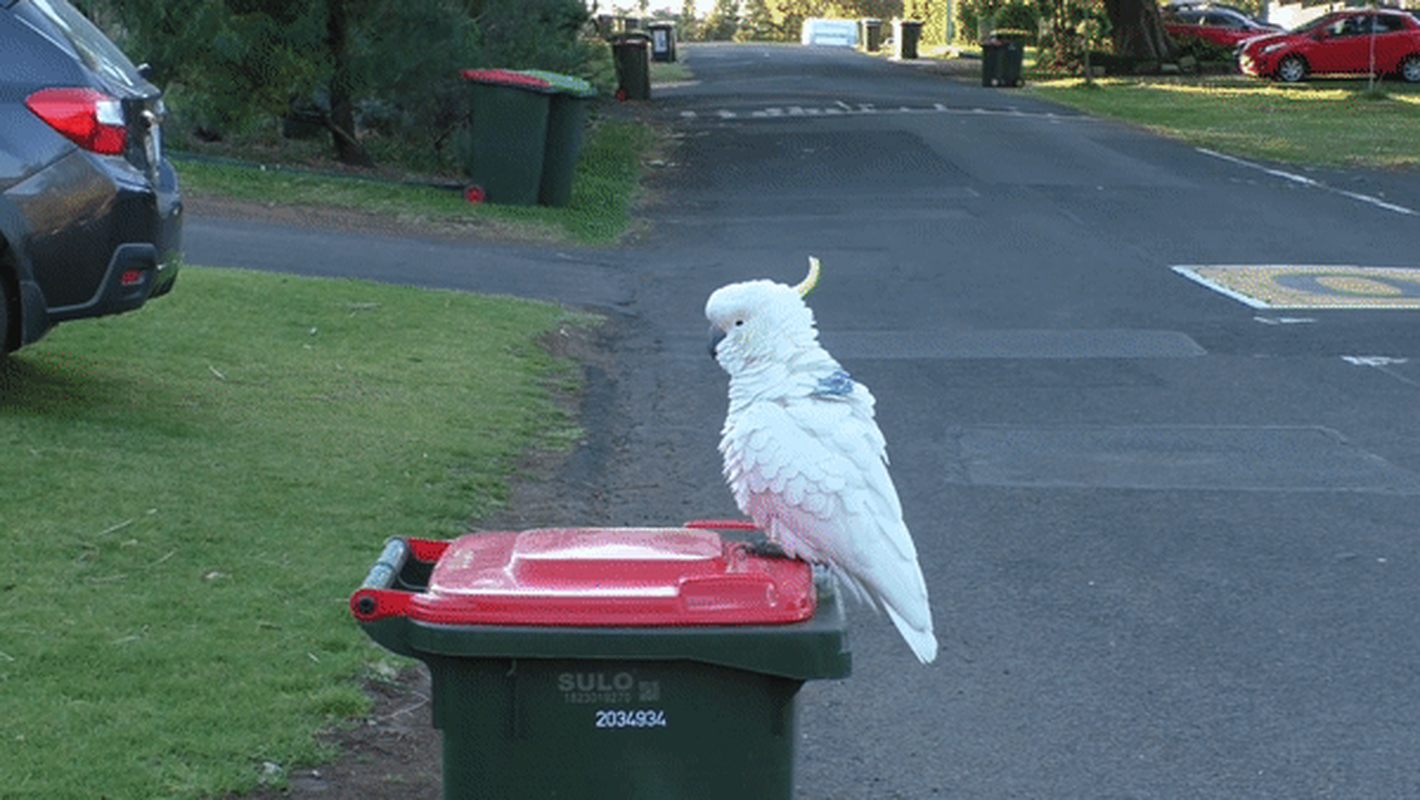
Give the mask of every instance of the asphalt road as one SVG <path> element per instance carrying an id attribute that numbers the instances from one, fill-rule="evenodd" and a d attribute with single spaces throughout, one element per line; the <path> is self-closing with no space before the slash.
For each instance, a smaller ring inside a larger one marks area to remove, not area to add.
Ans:
<path id="1" fill-rule="evenodd" d="M 720 284 L 754 277 L 799 281 L 812 253 L 826 272 L 811 298 L 825 343 L 875 395 L 896 478 L 927 576 L 943 651 L 935 666 L 920 667 L 885 619 L 850 608 L 855 675 L 802 691 L 799 795 L 805 798 L 1420 797 L 1420 579 L 1420 424 L 1420 345 L 1414 309 L 1267 307 L 1294 302 L 1393 304 L 1420 296 L 1420 277 L 1346 268 L 1420 268 L 1420 175 L 1286 170 L 1238 162 L 1020 96 L 849 53 L 798 47 L 683 47 L 698 83 L 658 91 L 652 105 L 684 135 L 680 154 L 658 176 L 653 236 L 633 249 L 559 252 L 357 236 L 219 220 L 190 219 L 187 260 L 539 296 L 604 309 L 620 321 L 611 361 L 595 370 L 585 411 L 595 436 L 560 478 L 585 517 L 546 523 L 661 524 L 735 513 L 715 452 L 726 381 L 705 351 L 704 298 Z M 1286 265 L 1278 272 L 1211 268 Z"/>

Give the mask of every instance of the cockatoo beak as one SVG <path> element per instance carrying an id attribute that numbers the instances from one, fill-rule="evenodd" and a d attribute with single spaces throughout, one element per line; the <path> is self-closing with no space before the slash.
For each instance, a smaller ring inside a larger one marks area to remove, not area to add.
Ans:
<path id="1" fill-rule="evenodd" d="M 714 326 L 710 328 L 709 354 L 712 358 L 716 358 L 718 345 L 726 336 L 725 332 Z"/>

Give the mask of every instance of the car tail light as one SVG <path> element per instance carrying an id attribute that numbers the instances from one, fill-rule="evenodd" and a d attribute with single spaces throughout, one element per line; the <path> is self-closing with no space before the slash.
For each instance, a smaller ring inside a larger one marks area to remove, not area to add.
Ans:
<path id="1" fill-rule="evenodd" d="M 92 89 L 82 88 L 57 88 L 42 90 L 29 96 L 25 104 L 31 111 L 67 138 L 86 150 L 104 155 L 122 155 L 127 145 L 127 128 L 121 103 L 112 97 Z"/>

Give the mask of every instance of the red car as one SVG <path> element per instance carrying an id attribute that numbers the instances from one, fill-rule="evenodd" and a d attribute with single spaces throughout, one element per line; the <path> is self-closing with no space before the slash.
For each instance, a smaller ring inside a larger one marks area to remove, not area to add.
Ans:
<path id="1" fill-rule="evenodd" d="M 1243 45 L 1239 53 L 1239 68 L 1245 74 L 1291 82 L 1301 81 L 1310 75 L 1332 74 L 1397 75 L 1411 83 L 1420 82 L 1420 23 L 1410 14 L 1400 11 L 1358 9 L 1330 13 L 1292 31 L 1250 40 Z"/>
<path id="2" fill-rule="evenodd" d="M 1184 44 L 1191 40 L 1200 39 L 1230 51 L 1247 39 L 1280 31 L 1279 27 L 1262 23 L 1230 8 L 1199 6 L 1184 6 L 1165 9 L 1163 19 L 1165 29 L 1176 42 Z"/>

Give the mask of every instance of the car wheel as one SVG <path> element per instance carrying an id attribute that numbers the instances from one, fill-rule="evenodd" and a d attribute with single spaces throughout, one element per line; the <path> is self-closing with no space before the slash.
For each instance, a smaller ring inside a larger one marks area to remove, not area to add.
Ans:
<path id="1" fill-rule="evenodd" d="M 1420 55 L 1411 55 L 1405 59 L 1400 68 L 1400 75 L 1406 82 L 1413 83 L 1420 83 Z"/>
<path id="2" fill-rule="evenodd" d="M 1297 83 L 1306 77 L 1308 70 L 1305 60 L 1299 56 L 1293 55 L 1285 58 L 1278 64 L 1276 71 L 1276 77 L 1287 83 Z"/>

